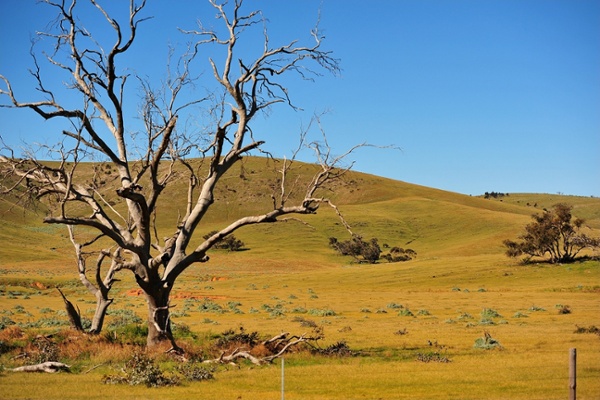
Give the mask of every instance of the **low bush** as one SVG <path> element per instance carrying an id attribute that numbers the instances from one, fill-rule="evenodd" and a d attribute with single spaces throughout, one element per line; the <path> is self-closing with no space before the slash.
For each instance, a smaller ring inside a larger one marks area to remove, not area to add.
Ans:
<path id="1" fill-rule="evenodd" d="M 443 355 L 438 352 L 430 352 L 422 353 L 418 352 L 416 357 L 417 361 L 423 362 L 426 363 L 433 362 L 444 363 L 448 363 L 452 361 L 447 357 L 448 356 Z"/>
<path id="2" fill-rule="evenodd" d="M 177 366 L 176 369 L 178 373 L 184 377 L 187 381 L 191 381 L 195 382 L 214 379 L 214 369 L 210 369 L 203 366 L 199 366 L 194 363 L 185 363 Z"/>
<path id="3" fill-rule="evenodd" d="M 328 356 L 344 357 L 349 356 L 355 355 L 355 352 L 352 351 L 345 341 L 340 341 L 325 348 L 314 348 L 312 352 L 316 354 Z"/>
<path id="4" fill-rule="evenodd" d="M 222 314 L 226 312 L 226 310 L 220 305 L 212 300 L 208 298 L 205 298 L 201 304 L 197 307 L 197 311 L 204 313 L 213 313 Z"/>
<path id="5" fill-rule="evenodd" d="M 492 338 L 488 331 L 484 331 L 484 336 L 476 339 L 475 341 L 474 348 L 481 349 L 489 350 L 494 349 L 502 349 L 501 345 L 496 339 Z"/>
<path id="6" fill-rule="evenodd" d="M 331 316 L 336 316 L 337 314 L 336 312 L 330 309 L 312 309 L 308 311 L 308 314 L 316 316 L 324 317 Z"/>
<path id="7" fill-rule="evenodd" d="M 401 309 L 405 307 L 403 305 L 392 302 L 387 304 L 386 307 L 392 309 Z"/>
<path id="8" fill-rule="evenodd" d="M 239 347 L 243 345 L 247 346 L 251 348 L 257 345 L 260 341 L 260 337 L 259 333 L 255 331 L 251 332 L 246 332 L 244 328 L 240 327 L 237 332 L 232 329 L 226 330 L 216 337 L 216 341 L 215 346 L 220 349 L 227 349 L 235 347 Z"/>
<path id="9" fill-rule="evenodd" d="M 482 319 L 485 319 L 498 318 L 503 316 L 496 311 L 496 310 L 489 308 L 485 308 L 481 311 L 481 315 Z"/>
<path id="10" fill-rule="evenodd" d="M 407 316 L 414 317 L 414 315 L 409 308 L 404 308 L 400 310 L 398 314 L 400 316 Z"/>
<path id="11" fill-rule="evenodd" d="M 569 314 L 572 312 L 570 306 L 568 305 L 557 304 L 556 307 L 558 310 L 558 314 Z"/>
<path id="12" fill-rule="evenodd" d="M 398 247 L 392 247 L 389 251 L 389 253 L 381 256 L 389 262 L 402 262 L 411 260 L 415 258 L 417 254 L 414 250 L 410 249 L 405 249 Z"/>
<path id="13" fill-rule="evenodd" d="M 576 329 L 574 332 L 574 333 L 579 334 L 589 333 L 598 335 L 600 338 L 600 329 L 597 327 L 593 325 L 588 327 L 589 328 L 581 327 L 576 325 Z"/>
<path id="14" fill-rule="evenodd" d="M 117 384 L 144 385 L 148 387 L 154 387 L 173 386 L 178 384 L 179 380 L 175 377 L 166 376 L 159 366 L 157 366 L 151 358 L 145 354 L 137 351 L 125 364 L 123 368 L 124 375 L 109 375 L 103 377 L 102 382 L 106 384 Z"/>
<path id="15" fill-rule="evenodd" d="M 315 328 L 318 326 L 316 322 L 312 320 L 307 319 L 297 316 L 292 319 L 292 322 L 299 322 L 300 324 L 300 326 L 305 327 Z"/>
<path id="16" fill-rule="evenodd" d="M 239 251 L 243 249 L 245 245 L 242 241 L 238 239 L 233 235 L 229 235 L 220 239 L 212 248 L 219 249 L 223 249 L 231 251 Z M 217 231 L 212 231 L 202 237 L 206 240 L 218 233 Z"/>

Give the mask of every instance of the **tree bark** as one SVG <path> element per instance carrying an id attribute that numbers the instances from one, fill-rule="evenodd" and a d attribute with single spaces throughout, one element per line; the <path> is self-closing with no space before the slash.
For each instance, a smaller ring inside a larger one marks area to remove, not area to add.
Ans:
<path id="1" fill-rule="evenodd" d="M 147 346 L 152 347 L 166 341 L 170 341 L 172 348 L 169 350 L 181 354 L 183 351 L 177 344 L 174 338 L 171 327 L 169 297 L 171 292 L 170 288 L 162 287 L 150 292 L 145 292 L 146 299 L 148 307 L 148 318 L 147 316 L 148 325 Z"/>

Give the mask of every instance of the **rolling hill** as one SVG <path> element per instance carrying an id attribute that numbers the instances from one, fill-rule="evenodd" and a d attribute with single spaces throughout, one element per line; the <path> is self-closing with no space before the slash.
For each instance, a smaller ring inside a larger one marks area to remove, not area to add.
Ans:
<path id="1" fill-rule="evenodd" d="M 588 227 L 600 233 L 600 198 L 542 194 L 510 194 L 500 199 L 487 199 L 434 189 L 352 171 L 330 195 L 333 202 L 338 205 L 354 232 L 366 238 L 377 237 L 380 244 L 413 248 L 420 258 L 449 257 L 462 257 L 503 253 L 502 240 L 515 237 L 529 221 L 532 213 L 560 202 L 565 202 L 574 206 L 573 214 L 586 220 Z M 338 265 L 341 261 L 327 246 L 328 238 L 334 236 L 343 239 L 348 235 L 331 209 L 322 206 L 317 215 L 301 217 L 306 224 L 292 221 L 286 223 L 242 228 L 235 234 L 250 248 L 239 258 L 251 260 L 256 257 L 302 264 L 299 268 L 305 268 L 309 265 Z M 0 251 L 0 265 L 28 263 L 34 261 L 52 260 L 58 262 L 68 262 L 73 258 L 65 227 L 42 224 L 41 220 L 47 211 L 43 205 L 32 203 L 24 210 L 13 197 L 6 196 L 0 199 L 0 240 L 5 244 Z M 275 161 L 250 157 L 245 159 L 241 170 L 224 177 L 216 195 L 216 201 L 199 232 L 206 233 L 244 215 L 255 214 L 271 209 L 272 181 L 277 178 Z M 158 219 L 159 235 L 167 236 L 185 207 L 186 180 L 182 177 L 163 198 Z M 305 164 L 298 164 L 291 177 L 296 183 L 292 197 L 301 190 L 303 180 L 314 166 Z M 120 199 L 114 194 L 113 187 L 116 177 L 109 172 L 105 174 L 107 200 L 118 208 Z M 92 165 L 87 165 L 83 173 L 88 180 L 92 173 Z M 298 260 L 298 254 L 302 254 L 302 260 Z"/>

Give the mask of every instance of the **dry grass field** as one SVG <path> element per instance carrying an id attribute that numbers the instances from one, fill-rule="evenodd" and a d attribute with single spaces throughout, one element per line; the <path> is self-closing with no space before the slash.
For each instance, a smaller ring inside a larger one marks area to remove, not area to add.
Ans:
<path id="1" fill-rule="evenodd" d="M 584 218 L 595 236 L 600 235 L 600 198 L 515 193 L 498 200 L 461 195 L 354 172 L 347 187 L 341 187 L 333 197 L 356 232 L 367 238 L 377 237 L 380 244 L 412 248 L 419 254 L 415 260 L 400 263 L 356 264 L 350 258 L 339 256 L 328 246 L 328 237 L 345 238 L 345 232 L 332 210 L 321 210 L 317 215 L 305 217 L 306 225 L 294 221 L 245 228 L 234 234 L 246 244 L 244 252 L 212 251 L 210 262 L 191 268 L 173 291 L 173 323 L 181 345 L 193 353 L 228 329 L 271 335 L 286 332 L 311 334 L 307 321 L 323 328 L 322 348 L 343 341 L 354 355 L 343 357 L 330 357 L 302 351 L 285 356 L 285 399 L 565 399 L 568 393 L 569 348 L 578 349 L 578 399 L 600 399 L 600 336 L 591 329 L 600 326 L 600 262 L 591 260 L 568 265 L 524 264 L 504 257 L 502 239 L 515 238 L 534 212 L 562 201 L 574 205 L 574 215 Z M 62 299 L 54 287 L 59 286 L 88 319 L 93 314 L 94 300 L 77 281 L 75 264 L 65 228 L 40 224 L 43 208 L 36 213 L 11 206 L 11 199 L 0 199 L 0 321 L 0 344 L 19 336 L 24 348 L 40 333 L 68 336 L 71 344 L 59 357 L 72 365 L 71 373 L 31 374 L 9 372 L 9 368 L 19 365 L 18 350 L 0 347 L 0 399 L 187 399 L 281 399 L 281 362 L 258 367 L 245 362 L 218 367 L 212 380 L 164 388 L 102 384 L 102 376 L 118 373 L 130 350 L 66 330 Z M 270 196 L 249 192 L 266 178 L 260 158 L 246 161 L 246 182 L 230 177 L 206 223 L 206 232 L 223 225 L 228 219 L 269 206 Z M 105 328 L 110 337 L 110 322 L 130 313 L 143 319 L 147 309 L 130 275 L 124 274 L 110 293 L 115 299 Z M 159 224 L 167 232 L 182 204 L 174 192 Z M 487 332 L 500 346 L 485 350 L 474 345 Z M 161 365 L 168 373 L 176 367 L 176 361 L 159 354 Z"/>

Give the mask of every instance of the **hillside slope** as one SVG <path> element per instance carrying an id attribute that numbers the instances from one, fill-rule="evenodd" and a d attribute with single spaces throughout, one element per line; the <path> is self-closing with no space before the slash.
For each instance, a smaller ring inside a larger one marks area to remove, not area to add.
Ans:
<path id="1" fill-rule="evenodd" d="M 458 194 L 352 171 L 329 195 L 339 207 L 354 231 L 366 238 L 377 237 L 381 245 L 408 247 L 417 251 L 419 258 L 448 257 L 460 257 L 503 253 L 502 240 L 516 236 L 530 219 L 531 214 L 561 201 L 574 205 L 574 214 L 587 220 L 587 224 L 600 236 L 600 199 L 584 197 L 538 194 L 512 194 L 499 200 Z M 265 259 L 271 260 L 274 265 L 293 265 L 302 269 L 341 264 L 349 261 L 337 256 L 327 245 L 329 237 L 347 238 L 347 234 L 333 211 L 323 206 L 317 215 L 300 217 L 307 224 L 291 221 L 286 223 L 247 227 L 234 234 L 244 241 L 250 250 L 228 257 L 228 263 L 263 264 Z M 0 250 L 0 265 L 49 260 L 66 263 L 73 259 L 65 227 L 44 225 L 41 221 L 46 210 L 41 205 L 37 210 L 20 208 L 11 197 L 3 197 L 0 202 L 0 239 L 4 244 Z M 248 157 L 239 169 L 225 176 L 216 194 L 216 202 L 199 230 L 199 235 L 221 227 L 239 216 L 264 212 L 272 207 L 271 196 L 277 175 L 277 162 L 262 158 Z M 159 234 L 166 236 L 170 234 L 177 218 L 185 208 L 186 179 L 182 175 L 179 181 L 165 194 L 158 218 Z M 299 195 L 305 181 L 316 166 L 297 163 L 288 182 L 296 182 L 292 197 Z M 118 210 L 120 199 L 113 194 L 117 177 L 107 168 L 104 191 L 108 199 Z M 92 166 L 88 165 L 82 173 L 91 175 Z"/>

